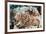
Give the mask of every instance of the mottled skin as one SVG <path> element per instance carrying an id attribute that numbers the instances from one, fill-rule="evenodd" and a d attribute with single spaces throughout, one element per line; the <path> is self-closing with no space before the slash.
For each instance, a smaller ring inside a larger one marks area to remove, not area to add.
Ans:
<path id="1" fill-rule="evenodd" d="M 40 20 L 37 18 L 39 15 L 38 11 L 37 13 L 36 13 L 28 10 L 27 12 L 23 13 L 16 14 L 15 18 L 16 20 L 16 24 L 17 22 L 16 26 L 19 28 L 23 28 L 31 26 L 37 26 L 39 29 Z M 30 13 L 31 13 L 31 14 L 30 15 Z"/>

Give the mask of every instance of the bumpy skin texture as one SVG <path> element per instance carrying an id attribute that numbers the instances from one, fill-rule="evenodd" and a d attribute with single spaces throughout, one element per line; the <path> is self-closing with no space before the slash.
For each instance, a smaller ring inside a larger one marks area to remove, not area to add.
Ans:
<path id="1" fill-rule="evenodd" d="M 33 26 L 37 26 L 39 29 L 40 20 L 38 19 L 39 15 L 39 13 L 38 12 L 28 11 L 24 13 L 22 13 L 16 14 L 15 19 L 16 19 L 16 23 L 18 24 L 15 25 L 19 27 L 17 28 L 21 27 L 24 28 L 22 27 L 26 28 L 25 27 Z M 30 13 L 31 13 L 31 14 L 30 15 Z"/>

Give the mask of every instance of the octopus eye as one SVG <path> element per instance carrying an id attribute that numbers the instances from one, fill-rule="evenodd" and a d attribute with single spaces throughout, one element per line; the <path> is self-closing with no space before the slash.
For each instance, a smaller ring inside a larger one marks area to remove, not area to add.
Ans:
<path id="1" fill-rule="evenodd" d="M 16 18 L 15 21 L 16 23 Z"/>

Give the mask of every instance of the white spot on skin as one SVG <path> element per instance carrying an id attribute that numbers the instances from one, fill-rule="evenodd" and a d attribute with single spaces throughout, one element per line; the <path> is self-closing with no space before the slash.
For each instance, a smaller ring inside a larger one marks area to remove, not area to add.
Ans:
<path id="1" fill-rule="evenodd" d="M 25 11 L 21 12 L 24 14 L 25 14 Z"/>
<path id="2" fill-rule="evenodd" d="M 21 23 L 19 20 L 18 24 L 15 25 L 17 25 L 22 24 Z"/>

